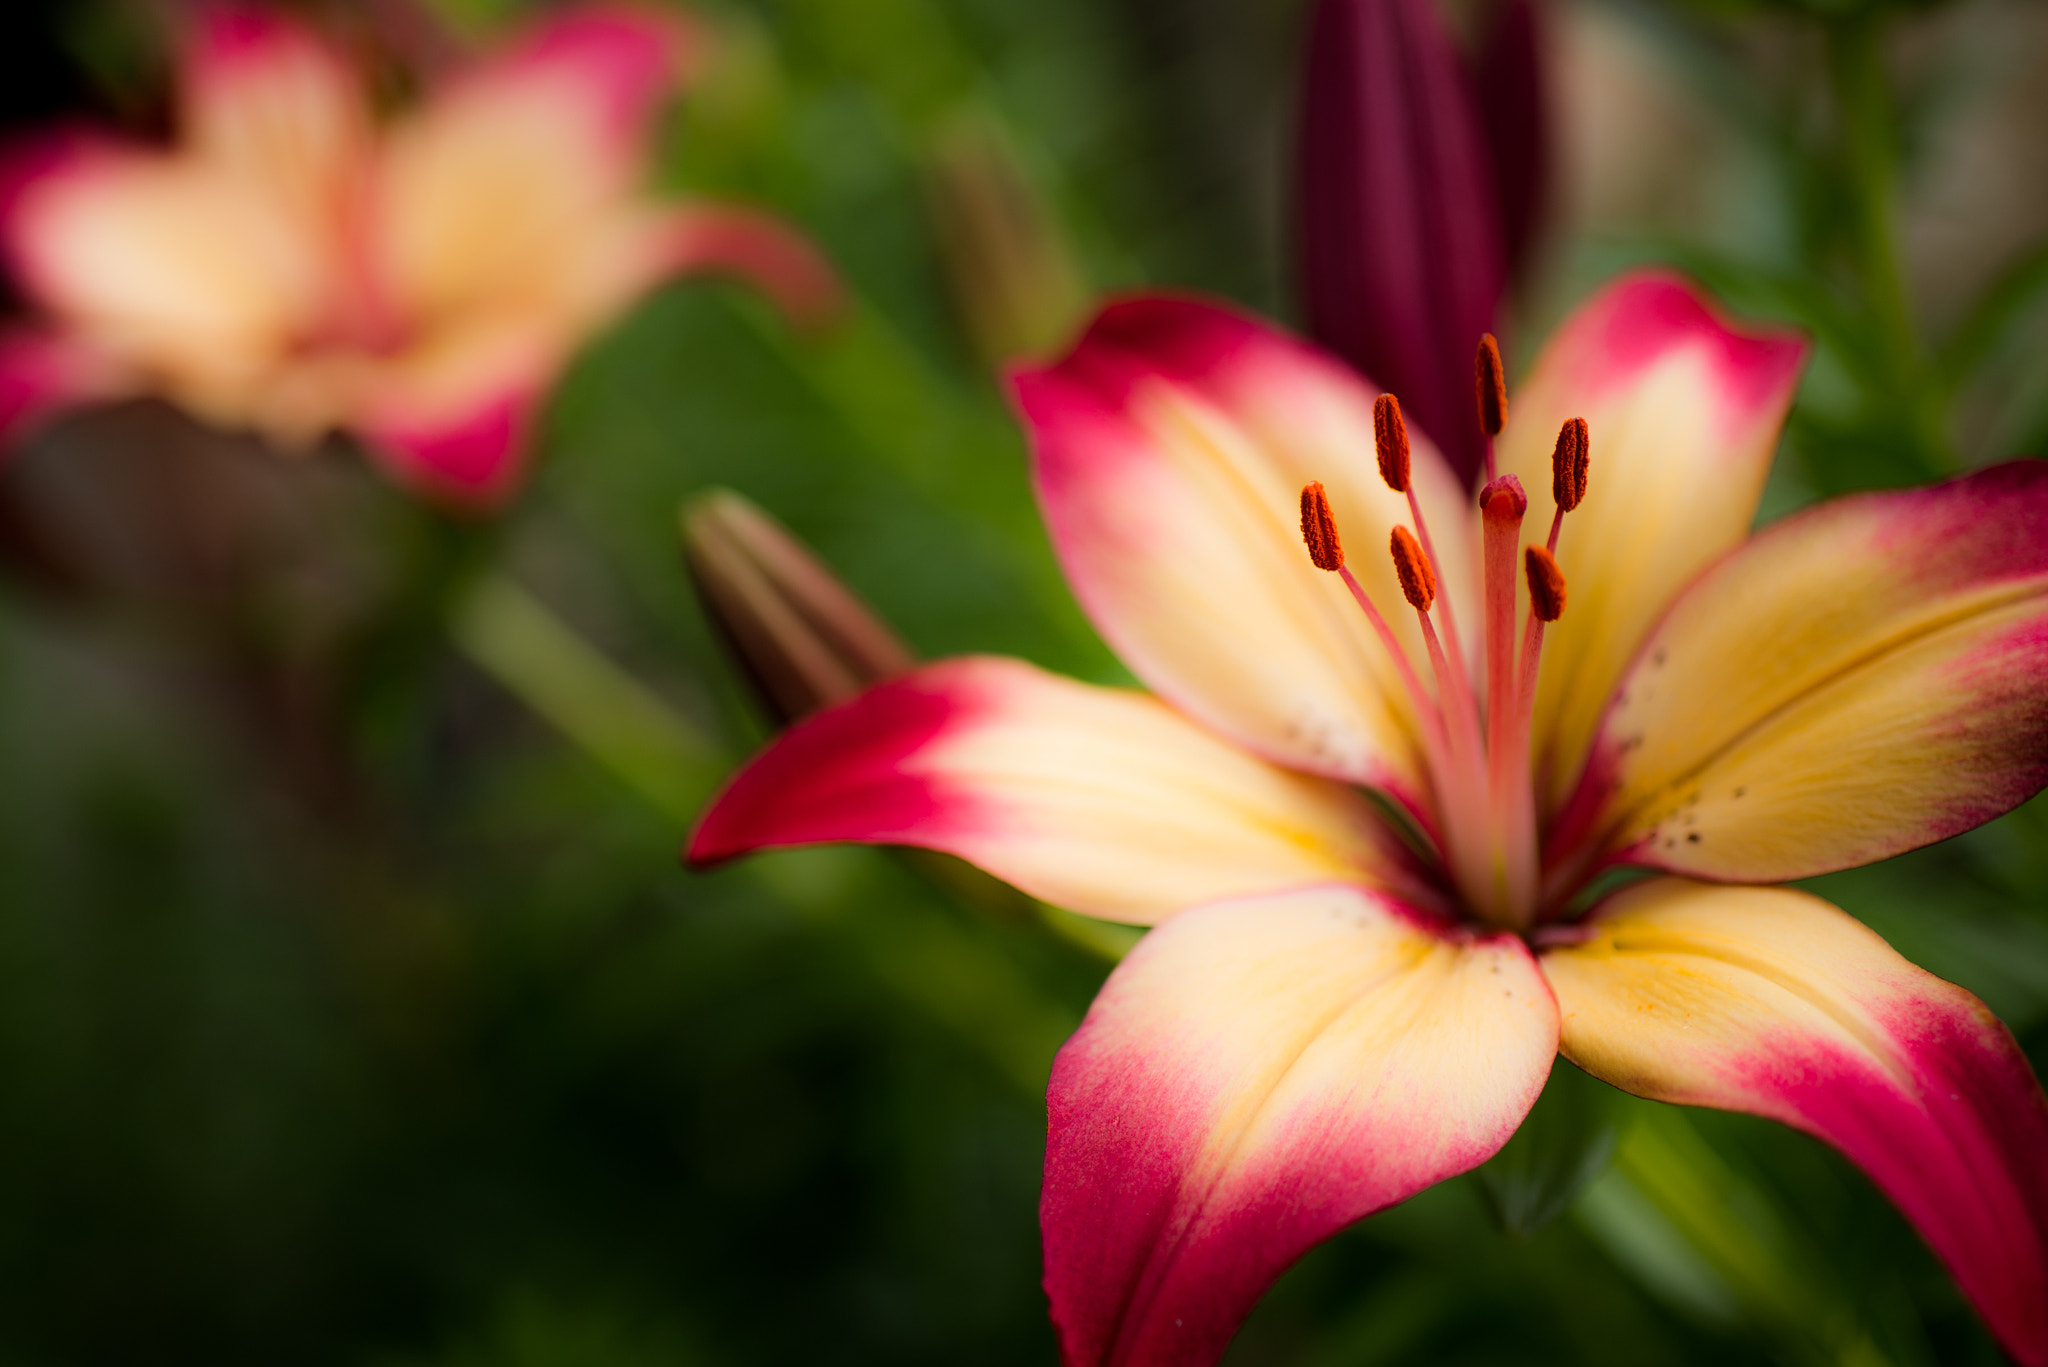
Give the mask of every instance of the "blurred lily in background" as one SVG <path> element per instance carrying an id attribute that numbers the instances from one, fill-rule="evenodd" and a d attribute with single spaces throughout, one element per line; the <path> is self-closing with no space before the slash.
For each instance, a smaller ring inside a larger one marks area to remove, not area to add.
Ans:
<path id="1" fill-rule="evenodd" d="M 1318 1240 L 1496 1153 L 1538 1099 L 1557 1055 L 1638 1096 L 1765 1115 L 1826 1140 L 1863 1168 L 1917 1227 L 2010 1353 L 2029 1367 L 2048 1362 L 2048 1106 L 2012 1036 L 1974 996 L 1917 968 L 1833 905 L 1772 884 L 1875 861 L 1970 829 L 2048 783 L 2048 465 L 2017 462 L 1926 489 L 1846 498 L 1748 534 L 1806 348 L 1796 335 L 1731 328 L 1682 280 L 1648 273 L 1614 283 L 1564 323 L 1508 409 L 1489 339 L 1478 406 L 1499 472 L 1472 508 L 1459 472 L 1336 359 L 1225 308 L 1184 298 L 1140 297 L 1109 306 L 1065 359 L 1015 375 L 1043 514 L 1067 576 L 1097 627 L 1154 695 L 1067 682 L 1016 660 L 971 657 L 923 667 L 796 725 L 732 781 L 690 838 L 694 862 L 833 840 L 912 845 L 961 855 L 1034 895 L 1093 917 L 1156 927 L 1117 968 L 1052 1070 L 1043 1220 L 1047 1288 L 1070 1364 L 1210 1363 L 1271 1280 Z M 1550 535 L 1521 541 L 1530 487 L 1552 491 Z"/>
<path id="2" fill-rule="evenodd" d="M 823 317 L 836 297 L 832 273 L 802 238 L 771 217 L 731 206 L 662 203 L 641 192 L 653 119 L 672 87 L 702 60 L 706 36 L 672 11 L 599 6 L 561 11 L 429 83 L 419 104 L 382 126 L 374 119 L 364 70 L 298 22 L 258 9 L 204 9 L 183 38 L 178 64 L 178 144 L 166 151 L 70 129 L 16 150 L 0 191 L 0 228 L 14 277 L 41 317 L 0 340 L 0 416 L 11 436 L 73 405 L 143 394 L 162 395 L 216 426 L 251 430 L 288 452 L 345 429 L 397 480 L 447 505 L 489 510 L 518 487 L 540 399 L 576 347 L 655 283 L 682 273 L 716 270 L 745 276 L 800 321 Z"/>
<path id="3" fill-rule="evenodd" d="M 1536 245 L 1549 189 L 1548 120 L 1537 16 L 1529 0 L 1507 0 L 1484 11 L 1489 21 L 1471 60 L 1460 55 L 1432 0 L 1321 0 L 1310 22 L 1301 84 L 1295 189 L 1296 271 L 1309 336 L 1400 395 L 1408 411 L 1463 479 L 1475 479 L 1482 464 L 1481 438 L 1471 419 L 1462 372 L 1475 336 L 1495 330 L 1511 277 L 1526 266 Z"/>

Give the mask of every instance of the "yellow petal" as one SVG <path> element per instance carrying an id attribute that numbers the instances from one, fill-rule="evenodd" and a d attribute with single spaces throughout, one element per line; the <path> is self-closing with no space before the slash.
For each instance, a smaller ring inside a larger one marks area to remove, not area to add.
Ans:
<path id="1" fill-rule="evenodd" d="M 1587 1071 L 1639 1096 L 1769 1116 L 1831 1143 L 1865 1170 L 1917 1227 L 2015 1357 L 2026 1364 L 2048 1361 L 2048 1103 L 2012 1036 L 1975 997 L 1907 963 L 1873 933 L 1827 903 L 1801 892 L 1661 879 L 1619 892 L 1593 914 L 1584 943 L 1548 950 L 1541 961 L 1562 1012 L 1562 1052 Z"/>
<path id="2" fill-rule="evenodd" d="M 1777 881 L 1861 864 L 1957 833 L 2008 810 L 2048 780 L 2048 464 L 2020 461 L 1931 488 L 1842 499 L 1771 527 L 1688 590 L 1651 636 L 1604 722 L 1586 793 L 1586 842 L 1636 862 L 1723 880 Z"/>

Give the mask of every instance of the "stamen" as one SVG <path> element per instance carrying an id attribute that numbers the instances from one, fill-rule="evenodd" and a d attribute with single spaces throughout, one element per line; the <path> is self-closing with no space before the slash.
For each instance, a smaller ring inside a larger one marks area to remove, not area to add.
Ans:
<path id="1" fill-rule="evenodd" d="M 1486 439 L 1485 472 L 1489 480 L 1495 476 L 1493 441 L 1503 428 L 1507 410 L 1506 388 L 1503 365 L 1495 338 L 1490 333 L 1482 335 L 1475 361 L 1475 375 L 1479 423 Z"/>
<path id="2" fill-rule="evenodd" d="M 1411 462 L 1409 441 L 1398 400 L 1392 393 L 1384 393 L 1375 398 L 1373 411 L 1375 439 L 1380 473 L 1391 490 L 1401 493 L 1410 493 Z"/>
<path id="3" fill-rule="evenodd" d="M 1586 496 L 1589 474 L 1589 430 L 1584 417 L 1576 417 L 1566 421 L 1560 429 L 1553 455 L 1553 495 L 1560 510 L 1568 512 L 1576 509 Z"/>
<path id="4" fill-rule="evenodd" d="M 1301 490 L 1300 511 L 1302 535 L 1314 565 L 1323 571 L 1334 572 L 1343 569 L 1344 557 L 1334 518 L 1324 486 L 1319 482 L 1311 482 Z"/>
<path id="5" fill-rule="evenodd" d="M 1553 492 L 1556 508 L 1546 546 L 1554 555 L 1564 514 L 1575 509 L 1584 499 L 1589 481 L 1590 447 L 1588 427 L 1584 418 L 1570 418 L 1561 428 L 1553 454 Z"/>
<path id="6" fill-rule="evenodd" d="M 1529 769 L 1534 706 L 1545 626 L 1562 616 L 1566 593 L 1564 577 L 1548 549 L 1532 545 L 1524 551 L 1524 567 L 1532 606 L 1524 631 L 1512 730 L 1508 743 L 1514 764 L 1525 777 L 1516 803 L 1502 810 L 1510 884 L 1521 897 L 1515 904 L 1525 916 L 1533 914 L 1538 888 L 1533 777 Z"/>
<path id="7" fill-rule="evenodd" d="M 1424 749 L 1432 774 L 1451 773 L 1450 753 L 1441 710 L 1424 689 L 1410 659 L 1373 601 L 1343 562 L 1340 539 L 1324 485 L 1311 481 L 1301 492 L 1303 538 L 1317 567 L 1338 574 L 1382 644 L 1413 704 L 1421 729 Z"/>
<path id="8" fill-rule="evenodd" d="M 1427 613 L 1436 598 L 1437 578 L 1432 563 L 1414 537 L 1405 527 L 1397 525 L 1391 531 L 1390 550 L 1404 597 L 1419 613 Z"/>
<path id="9" fill-rule="evenodd" d="M 1545 548 L 1531 545 L 1525 551 L 1525 571 L 1533 614 L 1538 620 L 1547 623 L 1559 620 L 1566 605 L 1566 584 L 1563 574 L 1551 552 Z"/>
<path id="10" fill-rule="evenodd" d="M 1388 393 L 1377 396 L 1374 405 L 1375 443 L 1381 475 L 1390 489 L 1406 495 L 1415 532 L 1429 562 L 1433 565 L 1437 561 L 1436 549 L 1413 485 L 1410 444 L 1398 398 Z M 1451 668 L 1460 680 L 1469 680 L 1460 635 L 1450 596 L 1442 600 L 1443 622 Z"/>
<path id="11" fill-rule="evenodd" d="M 1433 780 L 1443 821 L 1446 852 L 1461 885 L 1471 890 L 1490 887 L 1486 846 L 1486 784 L 1485 761 L 1475 705 L 1464 676 L 1449 663 L 1429 611 L 1437 596 L 1437 575 L 1430 557 L 1405 526 L 1395 525 L 1390 536 L 1390 550 L 1405 599 L 1414 609 L 1438 688 L 1445 748 L 1444 762 L 1434 767 Z"/>

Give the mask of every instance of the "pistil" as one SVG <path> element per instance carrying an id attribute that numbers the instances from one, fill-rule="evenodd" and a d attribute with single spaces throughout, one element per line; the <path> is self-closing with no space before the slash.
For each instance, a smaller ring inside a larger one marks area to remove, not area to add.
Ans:
<path id="1" fill-rule="evenodd" d="M 1532 904 L 1535 896 L 1533 801 L 1526 754 L 1514 744 L 1519 698 L 1516 644 L 1517 555 L 1521 528 L 1528 501 L 1522 485 L 1513 474 L 1493 479 L 1479 496 L 1483 535 L 1483 594 L 1487 683 L 1487 776 L 1489 824 L 1494 836 L 1494 858 L 1500 903 L 1516 912 Z"/>

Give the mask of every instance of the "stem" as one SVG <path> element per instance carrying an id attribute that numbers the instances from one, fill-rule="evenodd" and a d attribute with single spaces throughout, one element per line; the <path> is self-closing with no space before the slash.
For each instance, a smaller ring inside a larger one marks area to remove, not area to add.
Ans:
<path id="1" fill-rule="evenodd" d="M 456 643 L 468 657 L 665 816 L 688 823 L 723 774 L 729 759 L 717 745 L 515 583 L 491 576 L 457 604 L 449 626 Z M 841 915 L 848 881 L 844 867 L 828 878 L 806 877 L 786 858 L 760 865 L 757 874 L 812 918 L 840 925 L 878 978 L 901 997 L 980 1048 L 988 1060 L 1027 1095 L 1042 1095 L 1052 1054 L 1078 1022 L 1070 1007 L 1048 996 L 1002 952 L 941 916 L 901 906 L 885 920 L 866 904 L 854 915 Z"/>
<path id="2" fill-rule="evenodd" d="M 664 815 L 683 823 L 691 822 L 727 768 L 729 758 L 638 681 L 599 652 L 518 585 L 498 576 L 483 580 L 456 607 L 450 627 L 455 640 L 469 658 Z"/>
<path id="3" fill-rule="evenodd" d="M 1827 26 L 1830 83 L 1840 126 L 1843 177 L 1850 217 L 1850 257 L 1869 322 L 1878 340 L 1888 392 L 1873 397 L 1896 404 L 1912 431 L 1928 473 L 1941 473 L 1952 467 L 1943 396 L 1915 325 L 1897 244 L 1895 147 L 1898 126 L 1885 59 L 1883 18 L 1873 11 L 1848 16 Z"/>

